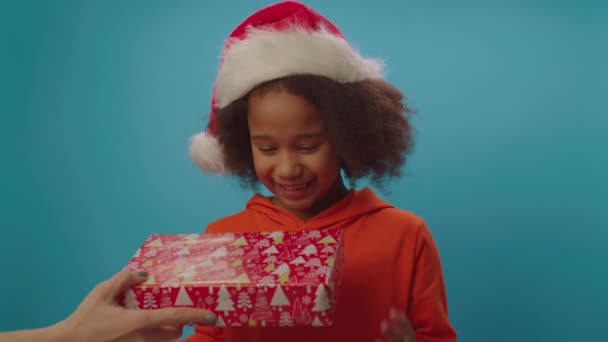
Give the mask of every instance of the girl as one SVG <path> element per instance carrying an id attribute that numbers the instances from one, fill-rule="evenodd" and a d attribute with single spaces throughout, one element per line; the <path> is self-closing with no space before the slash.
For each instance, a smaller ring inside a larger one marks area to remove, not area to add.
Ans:
<path id="1" fill-rule="evenodd" d="M 231 174 L 253 189 L 261 182 L 273 196 L 253 195 L 242 212 L 215 221 L 208 226 L 207 232 L 265 231 L 345 228 L 345 264 L 334 325 L 330 327 L 264 328 L 213 328 L 201 326 L 185 341 L 372 341 L 384 337 L 392 341 L 456 341 L 455 332 L 448 318 L 446 293 L 439 254 L 430 232 L 422 218 L 410 212 L 396 208 L 377 197 L 370 188 L 352 189 L 355 180 L 368 178 L 379 187 L 389 178 L 397 177 L 413 142 L 408 109 L 399 90 L 382 79 L 382 66 L 378 61 L 365 58 L 348 44 L 336 26 L 320 14 L 300 3 L 289 1 L 265 7 L 253 14 L 234 30 L 226 42 L 214 90 L 210 123 L 207 131 L 197 135 L 192 139 L 191 156 L 203 170 Z"/>

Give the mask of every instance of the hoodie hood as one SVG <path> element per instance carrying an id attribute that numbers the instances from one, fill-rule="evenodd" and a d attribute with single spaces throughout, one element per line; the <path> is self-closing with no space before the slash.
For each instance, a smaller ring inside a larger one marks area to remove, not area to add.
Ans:
<path id="1" fill-rule="evenodd" d="M 350 222 L 359 218 L 377 211 L 393 207 L 392 205 L 381 199 L 370 189 L 366 187 L 360 190 L 350 190 L 344 198 L 315 216 L 305 221 L 294 214 L 272 203 L 271 197 L 263 196 L 259 194 L 254 195 L 247 203 L 246 210 L 255 212 L 257 217 L 261 216 L 268 220 L 268 224 L 274 224 L 282 226 L 287 230 L 305 230 L 335 228 L 345 226 Z"/>

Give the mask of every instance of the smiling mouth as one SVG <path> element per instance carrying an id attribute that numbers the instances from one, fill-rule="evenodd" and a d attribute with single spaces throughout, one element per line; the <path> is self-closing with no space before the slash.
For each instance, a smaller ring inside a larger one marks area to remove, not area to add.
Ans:
<path id="1" fill-rule="evenodd" d="M 309 193 L 314 181 L 309 181 L 309 182 L 291 185 L 277 184 L 282 193 L 285 198 L 293 200 L 297 200 L 306 197 Z"/>
<path id="2" fill-rule="evenodd" d="M 283 190 L 288 191 L 297 191 L 302 190 L 308 187 L 313 182 L 306 182 L 308 183 L 304 183 L 296 185 L 283 185 L 279 184 L 279 185 Z"/>

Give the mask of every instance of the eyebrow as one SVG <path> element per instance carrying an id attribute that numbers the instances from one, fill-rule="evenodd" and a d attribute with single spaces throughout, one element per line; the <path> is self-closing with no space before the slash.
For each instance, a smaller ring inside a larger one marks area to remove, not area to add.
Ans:
<path id="1" fill-rule="evenodd" d="M 320 132 L 316 132 L 318 133 L 310 133 L 300 134 L 295 137 L 299 138 L 314 138 L 321 137 L 324 135 Z M 251 138 L 253 140 L 261 140 L 270 139 L 274 138 L 270 135 L 266 134 L 255 134 L 257 135 L 252 135 Z"/>

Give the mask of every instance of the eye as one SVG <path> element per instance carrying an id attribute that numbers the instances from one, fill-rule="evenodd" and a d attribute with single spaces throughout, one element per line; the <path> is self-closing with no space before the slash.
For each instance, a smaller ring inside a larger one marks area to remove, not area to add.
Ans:
<path id="1" fill-rule="evenodd" d="M 319 145 L 306 145 L 302 146 L 300 146 L 299 145 L 298 150 L 305 153 L 310 153 L 316 151 Z"/>
<path id="2" fill-rule="evenodd" d="M 272 147 L 258 147 L 258 150 L 264 154 L 270 154 L 276 151 L 276 148 Z"/>

